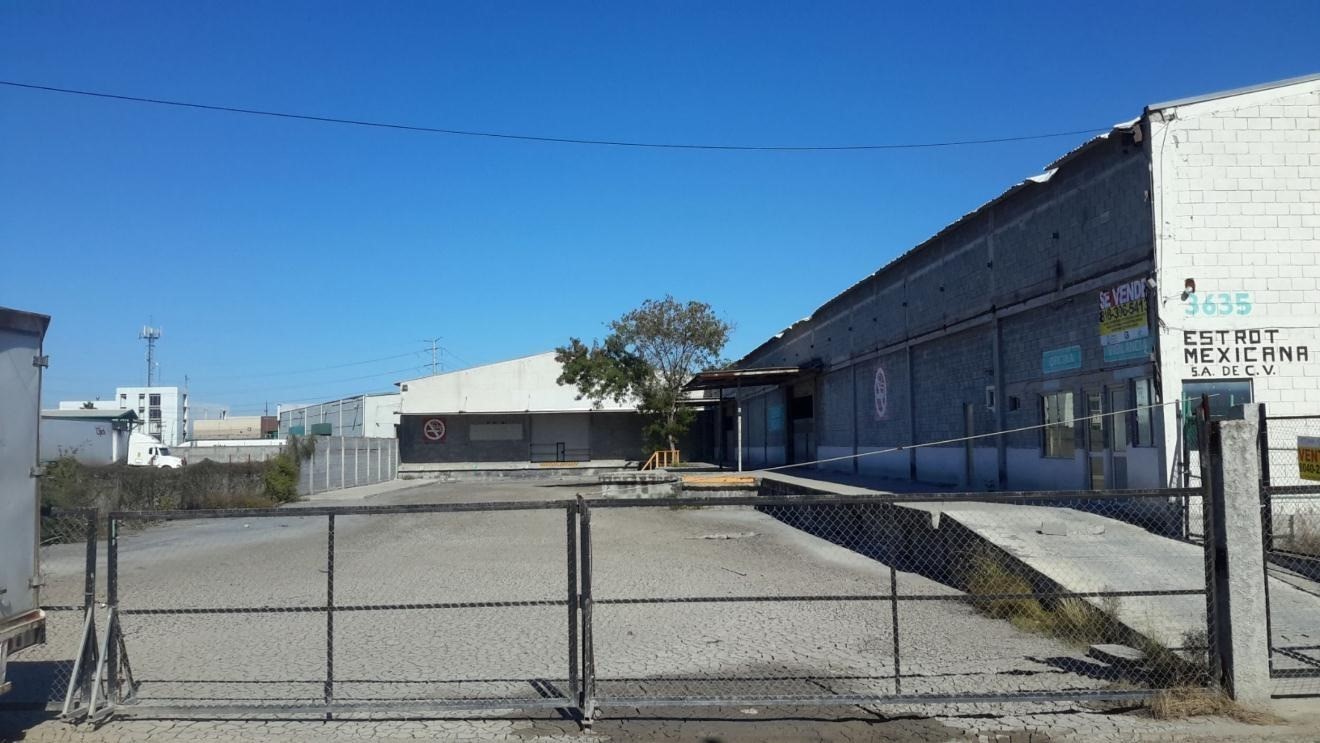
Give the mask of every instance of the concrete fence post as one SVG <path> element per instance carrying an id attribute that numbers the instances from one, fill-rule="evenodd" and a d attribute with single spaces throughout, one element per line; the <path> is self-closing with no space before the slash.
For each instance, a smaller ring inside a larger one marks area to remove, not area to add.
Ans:
<path id="1" fill-rule="evenodd" d="M 1216 573 L 1214 583 L 1215 625 L 1220 633 L 1211 645 L 1218 648 L 1226 691 L 1236 700 L 1246 705 L 1265 705 L 1271 698 L 1269 662 L 1270 644 L 1268 635 L 1266 581 L 1259 493 L 1260 483 L 1259 421 L 1258 408 L 1247 404 L 1243 409 L 1244 419 L 1214 423 L 1211 435 L 1211 451 L 1219 450 L 1219 457 L 1212 456 L 1213 478 L 1212 497 L 1215 514 L 1214 544 Z"/>

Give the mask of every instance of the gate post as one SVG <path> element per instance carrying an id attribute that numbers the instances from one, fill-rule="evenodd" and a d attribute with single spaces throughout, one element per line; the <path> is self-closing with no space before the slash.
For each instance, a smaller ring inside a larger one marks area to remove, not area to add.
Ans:
<path id="1" fill-rule="evenodd" d="M 580 719 L 584 717 L 582 713 L 582 700 L 580 695 L 579 652 L 579 609 L 580 597 L 578 581 L 578 556 L 577 552 L 578 524 L 581 496 L 566 507 L 567 596 L 568 610 L 568 673 L 569 695 Z"/>
<path id="2" fill-rule="evenodd" d="M 1267 703 L 1270 697 L 1268 606 L 1265 589 L 1266 577 L 1260 508 L 1260 462 L 1258 408 L 1247 404 L 1243 409 L 1244 419 L 1212 423 L 1210 438 L 1211 493 L 1214 529 L 1213 538 L 1207 533 L 1207 543 L 1214 551 L 1213 593 L 1216 636 L 1211 639 L 1211 648 L 1217 652 L 1225 690 L 1238 702 L 1259 705 Z"/>
<path id="3" fill-rule="evenodd" d="M 581 638 L 582 647 L 581 652 L 582 696 L 581 709 L 583 727 L 590 727 L 593 721 L 596 706 L 595 693 L 595 677 L 593 623 L 591 536 L 591 514 L 589 504 L 584 500 L 579 500 L 580 543 L 579 556 L 580 571 L 581 621 L 582 625 Z"/>

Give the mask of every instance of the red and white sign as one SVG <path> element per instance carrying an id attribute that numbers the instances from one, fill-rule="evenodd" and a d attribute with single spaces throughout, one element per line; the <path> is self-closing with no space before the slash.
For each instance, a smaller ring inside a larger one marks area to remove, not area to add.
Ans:
<path id="1" fill-rule="evenodd" d="M 444 419 L 440 418 L 431 418 L 425 420 L 422 427 L 422 432 L 424 440 L 428 443 L 444 443 L 447 431 Z"/>

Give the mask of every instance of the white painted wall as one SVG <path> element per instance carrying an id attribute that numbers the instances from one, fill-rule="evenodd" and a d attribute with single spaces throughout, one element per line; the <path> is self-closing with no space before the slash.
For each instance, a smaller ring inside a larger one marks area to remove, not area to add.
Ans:
<path id="1" fill-rule="evenodd" d="M 1266 402 L 1272 415 L 1320 414 L 1320 243 L 1320 79 L 1152 111 L 1147 145 L 1152 159 L 1152 199 L 1156 226 L 1157 304 L 1164 401 L 1178 400 L 1185 379 L 1250 379 L 1255 402 Z M 1168 467 L 1171 478 L 1178 433 L 1173 406 L 1163 408 Z M 1213 333 L 1208 360 L 1189 361 L 1185 353 L 1202 342 L 1201 330 Z M 1186 278 L 1196 280 L 1196 308 L 1180 298 Z M 1291 349 L 1293 361 L 1282 360 L 1281 348 Z"/>
<path id="2" fill-rule="evenodd" d="M 636 405 L 606 400 L 597 408 L 590 399 L 576 399 L 578 392 L 575 387 L 558 385 L 557 380 L 563 370 L 552 352 L 401 382 L 402 414 L 466 413 L 565 412 L 599 410 L 634 410 Z"/>

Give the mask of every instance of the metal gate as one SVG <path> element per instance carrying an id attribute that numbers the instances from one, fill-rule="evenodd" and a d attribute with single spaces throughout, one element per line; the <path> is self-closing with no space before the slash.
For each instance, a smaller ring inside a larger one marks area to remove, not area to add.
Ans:
<path id="1" fill-rule="evenodd" d="M 1165 688 L 1219 684 L 1208 547 L 1185 540 L 1183 510 L 1190 500 L 1201 514 L 1199 489 L 849 496 L 787 495 L 639 500 L 584 499 L 535 502 L 114 513 L 108 518 L 106 606 L 76 685 L 91 694 L 79 710 L 97 720 L 111 715 L 351 717 L 366 714 L 549 708 L 588 722 L 601 706 L 839 705 L 1141 699 Z M 1068 574 L 998 546 L 986 530 L 987 518 L 1031 527 L 1022 533 L 1069 550 L 1052 564 L 1069 566 Z M 1098 533 L 1121 538 L 1122 550 L 1108 554 L 1086 541 Z M 1114 656 L 1112 645 L 1133 647 L 1140 658 Z"/>
<path id="2" fill-rule="evenodd" d="M 1309 463 L 1307 458 L 1320 457 L 1320 416 L 1268 416 L 1265 404 L 1259 407 L 1260 429 L 1261 492 L 1262 533 L 1265 549 L 1267 613 L 1270 642 L 1270 672 L 1275 681 L 1275 696 L 1320 696 L 1320 617 L 1312 610 L 1309 599 L 1320 594 L 1320 462 Z"/>

